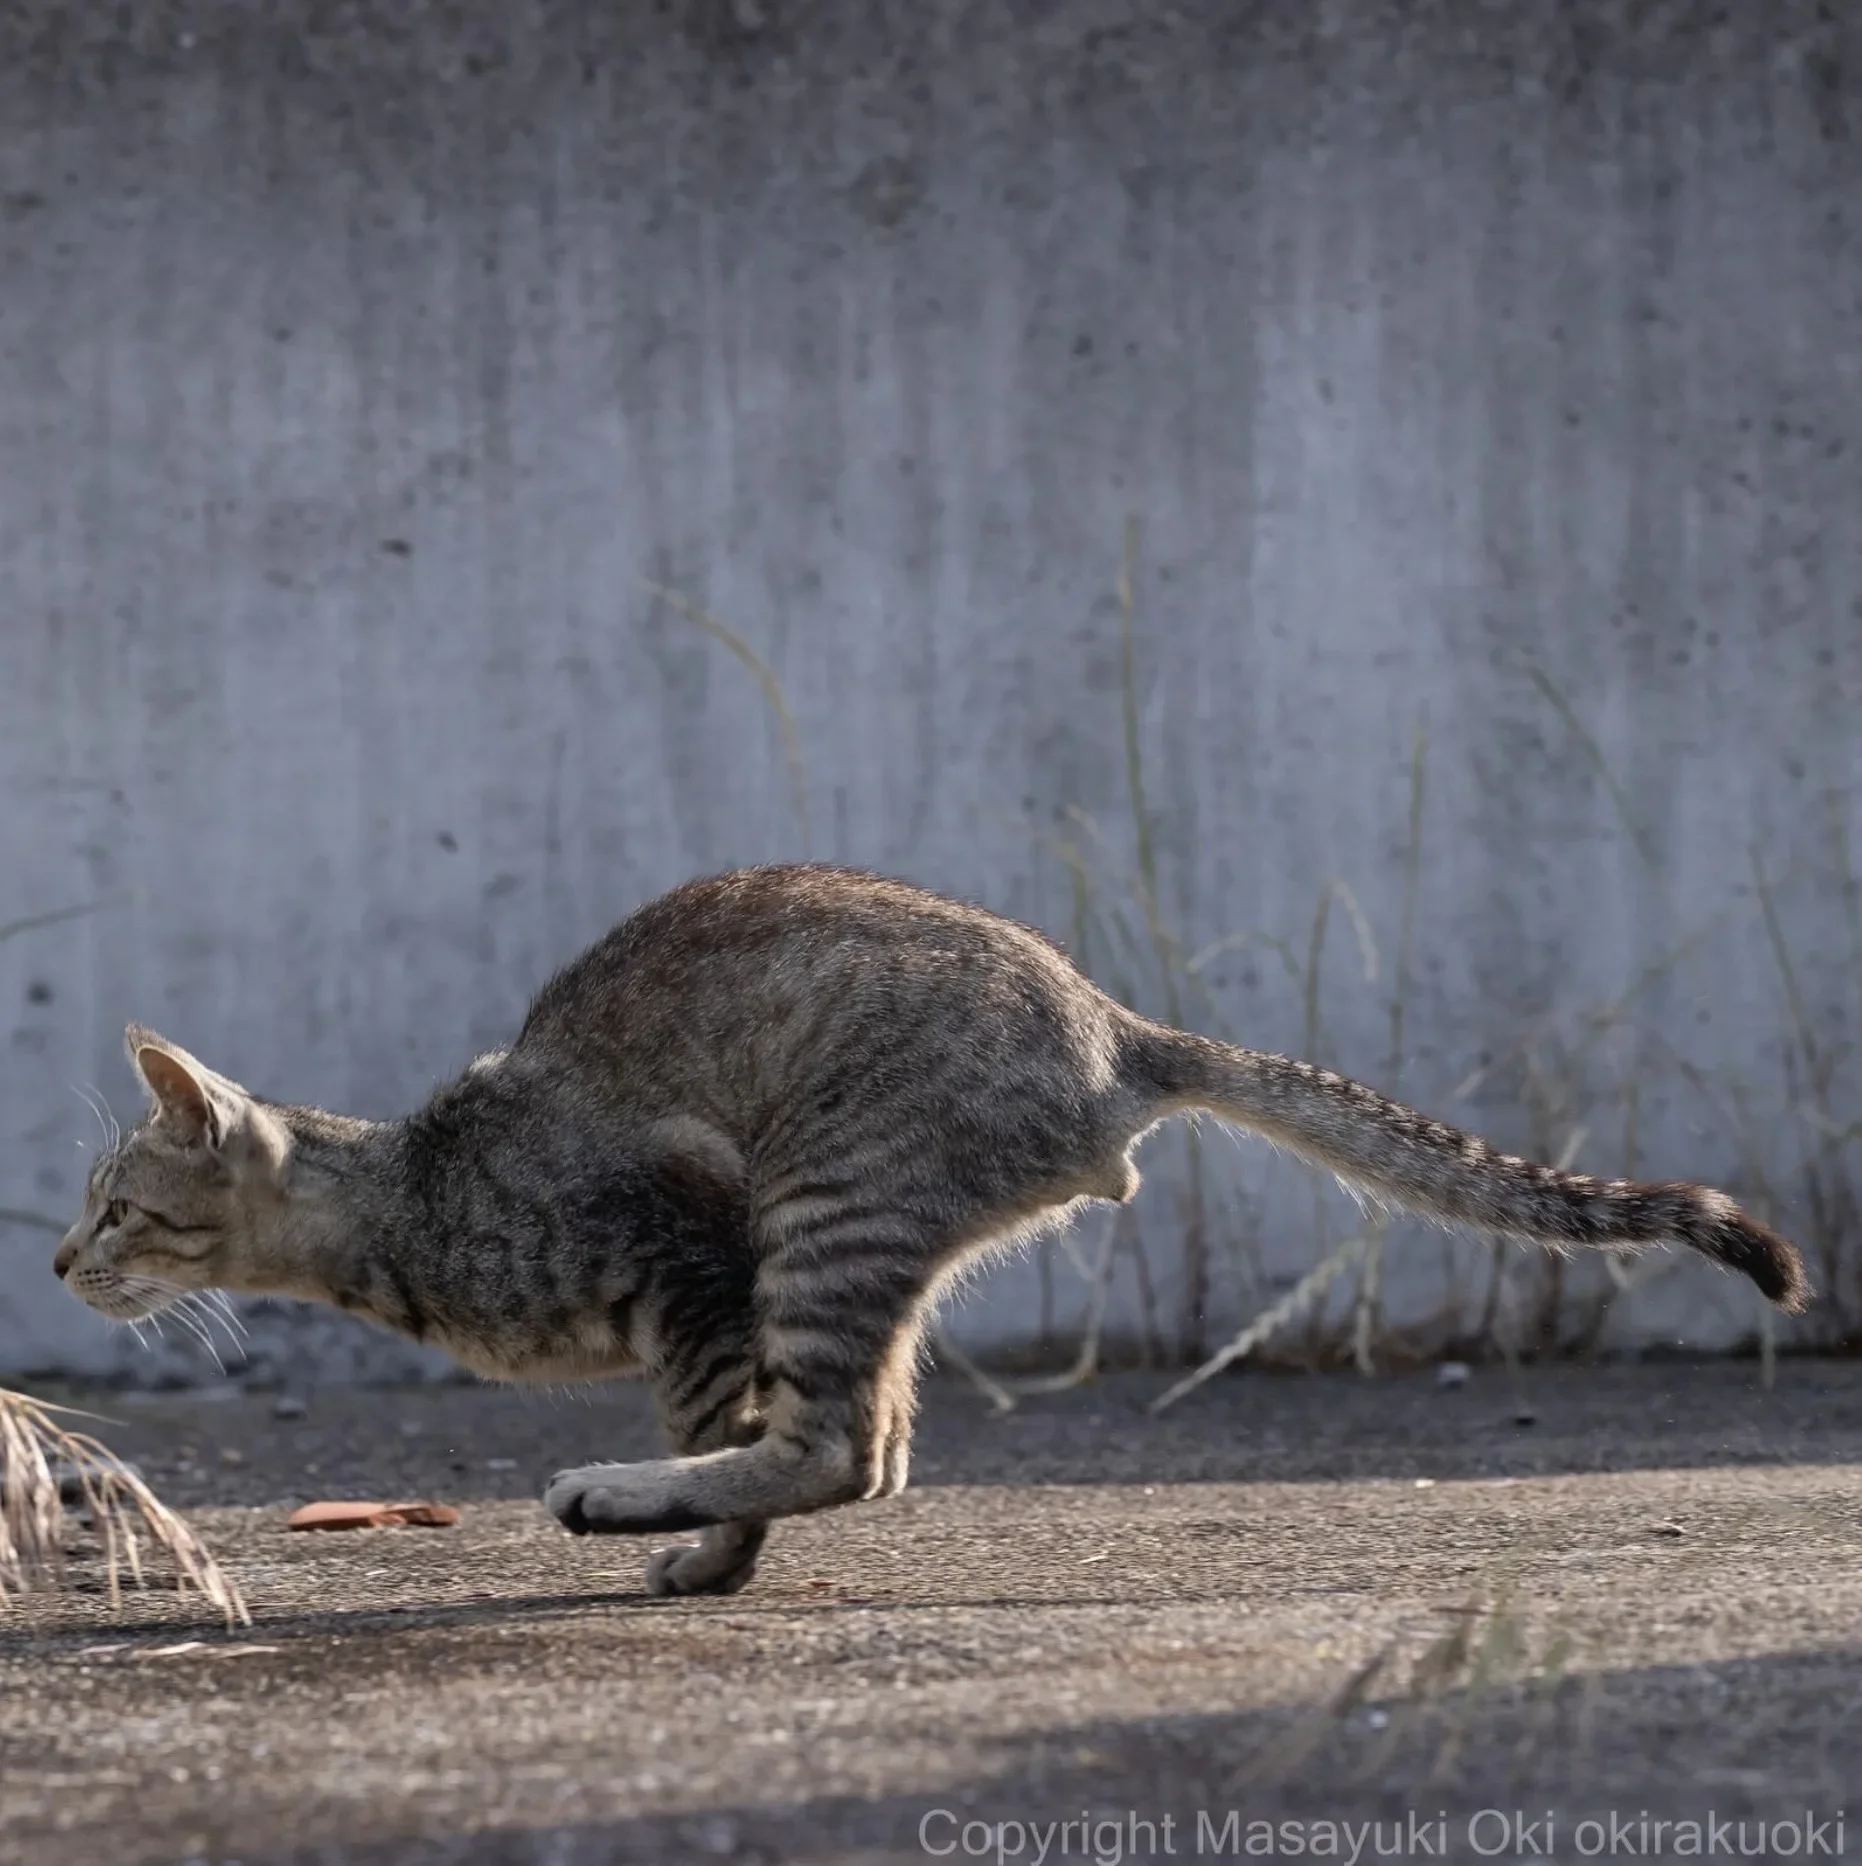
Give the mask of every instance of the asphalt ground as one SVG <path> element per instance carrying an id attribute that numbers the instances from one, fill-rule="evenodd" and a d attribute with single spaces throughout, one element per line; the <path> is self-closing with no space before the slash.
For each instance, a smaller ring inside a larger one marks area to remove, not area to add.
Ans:
<path id="1" fill-rule="evenodd" d="M 458 1387 L 313 1392 L 302 1419 L 277 1419 L 273 1394 L 89 1396 L 114 1422 L 99 1430 L 206 1534 L 251 1601 L 254 1625 L 228 1633 L 167 1593 L 134 1594 L 113 1614 L 92 1545 L 74 1522 L 70 1587 L 0 1614 L 0 1859 L 10 1866 L 152 1862 L 303 1863 L 1011 1860 L 1059 1862 L 1244 1857 L 1576 1858 L 1839 1857 L 1862 1848 L 1862 1638 L 1862 1367 L 1787 1361 L 1769 1393 L 1750 1362 L 1481 1373 L 1453 1392 L 1427 1378 L 1225 1377 L 1150 1419 L 1161 1377 L 1125 1375 L 991 1417 L 968 1387 L 934 1381 L 906 1495 L 780 1526 L 749 1591 L 718 1601 L 652 1601 L 640 1590 L 643 1544 L 563 1535 L 536 1500 L 558 1466 L 658 1451 L 643 1394 L 625 1386 L 572 1396 Z M 283 1527 L 294 1503 L 324 1497 L 428 1498 L 462 1507 L 458 1527 L 303 1535 Z"/>

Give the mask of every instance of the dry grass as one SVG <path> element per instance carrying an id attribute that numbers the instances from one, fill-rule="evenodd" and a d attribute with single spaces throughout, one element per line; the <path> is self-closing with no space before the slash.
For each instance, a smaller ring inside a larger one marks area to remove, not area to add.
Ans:
<path id="1" fill-rule="evenodd" d="M 136 1587 L 150 1584 L 145 1555 L 157 1556 L 170 1571 L 177 1592 L 195 1591 L 231 1625 L 250 1622 L 238 1589 L 183 1520 L 158 1499 L 140 1477 L 117 1462 L 97 1439 L 58 1424 L 53 1408 L 24 1394 L 0 1389 L 0 1606 L 14 1596 L 59 1585 L 66 1573 L 66 1514 L 60 1495 L 60 1468 L 75 1473 L 91 1529 L 102 1541 L 111 1607 L 120 1609 L 125 1575 Z"/>
<path id="2" fill-rule="evenodd" d="M 113 1608 L 121 1605 L 125 1574 L 135 1586 L 147 1585 L 146 1553 L 170 1569 L 177 1592 L 195 1591 L 230 1624 L 250 1622 L 240 1592 L 188 1526 L 94 1438 L 61 1425 L 52 1414 L 61 1410 L 21 1393 L 0 1388 L 0 1608 L 22 1593 L 58 1586 L 65 1578 L 67 1523 L 60 1482 L 65 1471 L 75 1475 L 89 1528 L 102 1541 L 107 1586 Z M 0 941 L 92 913 L 110 902 L 100 901 L 0 923 Z M 40 1213 L 0 1210 L 0 1220 L 57 1234 L 64 1228 Z"/>
<path id="3" fill-rule="evenodd" d="M 1636 1174 L 1645 1109 L 1661 1095 L 1679 1095 L 1738 1161 L 1729 1187 L 1763 1219 L 1802 1236 L 1820 1292 L 1805 1342 L 1840 1347 L 1862 1338 L 1862 1197 L 1850 1165 L 1862 1121 L 1846 1119 L 1851 1053 L 1820 1026 L 1780 905 L 1789 887 L 1835 877 L 1851 942 L 1849 982 L 1862 994 L 1862 899 L 1843 810 L 1831 800 L 1828 855 L 1772 873 L 1754 850 L 1751 886 L 1641 969 L 1613 1000 L 1535 1018 L 1445 1098 L 1451 1103 L 1503 1086 L 1526 1131 L 1512 1144 L 1568 1167 L 1607 1139 L 1613 1172 Z M 1309 1265 L 1290 1281 L 1267 1269 L 1258 1204 L 1234 1176 L 1217 1173 L 1194 1124 L 1179 1131 L 1175 1278 L 1182 1302 L 1174 1327 L 1158 1313 L 1159 1276 L 1135 1224 L 1108 1230 L 1096 1251 L 1063 1233 L 1036 1246 L 1046 1318 L 1056 1274 L 1078 1278 L 1080 1317 L 1063 1371 L 1034 1381 L 986 1373 L 942 1335 L 939 1351 L 1000 1410 L 1024 1393 L 1078 1386 L 1100 1370 L 1113 1285 L 1124 1272 L 1139 1316 L 1134 1348 L 1145 1363 L 1197 1370 L 1163 1402 L 1244 1356 L 1302 1367 L 1413 1365 L 1443 1356 L 1506 1359 L 1596 1352 L 1620 1300 L 1676 1268 L 1673 1255 L 1585 1266 L 1463 1237 L 1440 1237 L 1443 1294 L 1433 1313 L 1393 1323 L 1382 1293 L 1386 1219 L 1346 1212 L 1313 1174 Z M 1033 840 L 1064 871 L 1071 900 L 1067 938 L 1076 960 L 1112 995 L 1142 1011 L 1239 1041 L 1208 979 L 1223 954 L 1255 952 L 1277 959 L 1301 1008 L 1300 1054 L 1338 1067 L 1327 1018 L 1332 934 L 1342 918 L 1363 988 L 1382 991 L 1389 1043 L 1378 1087 L 1402 1096 L 1413 953 L 1422 883 L 1429 740 L 1419 723 L 1414 736 L 1393 965 L 1356 893 L 1342 876 L 1322 886 L 1303 939 L 1247 927 L 1192 946 L 1172 924 L 1161 897 L 1159 841 L 1141 727 L 1140 527 L 1127 521 L 1116 572 L 1121 766 L 1127 821 L 1108 830 L 1078 808 Z M 1756 916 L 1779 977 L 1786 1079 L 1782 1094 L 1695 1064 L 1642 1013 L 1644 999 L 1711 955 L 1722 933 Z M 1661 899 L 1671 899 L 1657 847 L 1578 709 L 1546 669 L 1528 660 L 1521 670 L 1588 762 Z M 674 592 L 654 591 L 753 671 L 778 721 L 804 835 L 807 813 L 798 733 L 777 676 L 736 631 Z M 1217 1283 L 1250 1322 L 1212 1354 L 1202 1334 Z M 1754 1296 L 1752 1333 L 1769 1379 L 1776 1358 L 1776 1317 Z M 1791 1134 L 1806 1136 L 1801 1155 L 1791 1159 Z"/>
<path id="4" fill-rule="evenodd" d="M 1231 1794 L 1303 1779 L 1327 1753 L 1350 1780 L 1386 1785 L 1395 1777 L 1438 1788 L 1455 1784 L 1471 1737 L 1501 1721 L 1515 1732 L 1512 1770 L 1523 1772 L 1536 1751 L 1552 1743 L 1581 1753 L 1588 1748 L 1599 1653 L 1562 1615 L 1534 1611 L 1510 1575 L 1490 1573 L 1459 1603 L 1431 1609 L 1431 1625 L 1420 1625 L 1357 1658 L 1326 1697 L 1294 1714 L 1276 1735 L 1240 1760 L 1227 1784 Z"/>

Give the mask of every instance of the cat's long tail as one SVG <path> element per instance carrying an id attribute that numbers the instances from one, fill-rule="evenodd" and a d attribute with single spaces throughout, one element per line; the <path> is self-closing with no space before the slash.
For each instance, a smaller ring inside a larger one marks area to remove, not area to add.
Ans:
<path id="1" fill-rule="evenodd" d="M 1792 1244 L 1749 1216 L 1725 1193 L 1688 1182 L 1643 1183 L 1600 1180 L 1501 1154 L 1484 1140 L 1427 1118 L 1361 1084 L 1305 1063 L 1144 1022 L 1125 1034 L 1123 1062 L 1127 1086 L 1155 1096 L 1149 1119 L 1198 1110 L 1257 1135 L 1333 1173 L 1350 1187 L 1412 1213 L 1551 1246 L 1621 1248 L 1678 1242 L 1747 1277 L 1778 1307 L 1793 1314 L 1805 1309 L 1812 1294 L 1800 1255 Z"/>

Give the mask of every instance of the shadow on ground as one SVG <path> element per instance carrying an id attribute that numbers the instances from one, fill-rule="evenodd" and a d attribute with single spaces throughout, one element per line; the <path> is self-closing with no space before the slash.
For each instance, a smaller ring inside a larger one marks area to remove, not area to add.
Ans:
<path id="1" fill-rule="evenodd" d="M 1096 1721 L 1003 1742 L 982 1769 L 889 1794 L 827 1794 L 793 1803 L 741 1801 L 700 1811 L 447 1835 L 417 1826 L 383 1837 L 241 1853 L 244 1866 L 602 1866 L 611 1862 L 816 1861 L 1037 1856 L 1047 1831 L 1047 1861 L 1294 1856 L 1294 1830 L 1312 1855 L 1325 1856 L 1330 1822 L 1344 1858 L 1358 1830 L 1362 1857 L 1506 1858 L 1608 1856 L 1664 1859 L 1708 1854 L 1767 1858 L 1847 1851 L 1845 1800 L 1857 1784 L 1854 1732 L 1862 1700 L 1862 1653 L 1852 1649 L 1722 1665 L 1659 1667 L 1522 1686 L 1510 1678 L 1430 1696 L 1378 1696 L 1291 1712 Z M 1666 1769 L 1652 1778 L 1642 1760 L 1667 1747 Z"/>

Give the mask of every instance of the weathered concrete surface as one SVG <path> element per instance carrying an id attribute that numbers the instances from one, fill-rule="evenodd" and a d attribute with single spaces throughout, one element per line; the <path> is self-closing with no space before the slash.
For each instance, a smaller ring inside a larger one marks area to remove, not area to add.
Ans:
<path id="1" fill-rule="evenodd" d="M 935 1390 L 920 1461 L 924 1484 L 899 1500 L 783 1526 L 751 1591 L 722 1603 L 651 1603 L 637 1593 L 641 1544 L 568 1539 L 532 1498 L 562 1457 L 648 1449 L 645 1412 L 628 1398 L 591 1410 L 491 1393 L 320 1394 L 304 1423 L 279 1426 L 261 1405 L 161 1400 L 109 1434 L 200 1515 L 250 1592 L 257 1624 L 231 1638 L 137 1603 L 114 1625 L 94 1593 L 33 1606 L 0 1644 L 0 1819 L 9 1866 L 547 1863 L 920 1860 L 962 1833 L 951 1821 L 1149 1820 L 1123 1858 L 1197 1857 L 1197 1816 L 1366 1821 L 1444 1820 L 1450 1858 L 1532 1856 L 1467 1823 L 1484 1808 L 1525 1811 L 1549 1857 L 1685 1857 L 1685 1841 L 1603 1854 L 1576 1831 L 1584 1819 L 1800 1822 L 1853 1810 L 1861 1580 L 1856 1511 L 1862 1392 L 1853 1367 L 1788 1365 L 1769 1396 L 1746 1367 L 1566 1371 L 1443 1394 L 1428 1382 L 1223 1380 L 1153 1424 L 1140 1409 L 1157 1385 L 1131 1378 L 995 1423 L 963 1391 Z M 466 1505 L 458 1530 L 299 1537 L 281 1527 L 286 1494 L 437 1495 Z M 1342 1702 L 1351 1676 L 1382 1651 L 1388 1666 Z M 1093 1858 L 1076 1836 L 1053 1861 Z"/>
<path id="2" fill-rule="evenodd" d="M 1810 1198 L 1779 968 L 1752 890 L 1761 848 L 1841 1127 L 1858 999 L 1824 799 L 1852 799 L 1862 758 L 1862 534 L 1853 523 L 1862 431 L 1862 45 L 1854 12 L 1787 0 L 1511 8 L 1188 4 L 540 6 L 60 5 L 0 4 L 0 738 L 6 915 L 108 903 L 0 946 L 0 1206 L 63 1217 L 80 1181 L 78 1081 L 130 1105 L 120 1027 L 144 1018 L 269 1092 L 387 1112 L 508 1031 L 547 971 L 641 899 L 695 870 L 806 853 L 890 868 L 1040 920 L 1162 1010 L 1155 970 L 1112 927 L 1134 859 L 1116 581 L 1127 518 L 1138 517 L 1132 698 L 1164 914 L 1189 951 L 1253 928 L 1303 966 L 1316 900 L 1335 877 L 1363 904 L 1382 964 L 1366 983 L 1342 903 L 1333 908 L 1315 1022 L 1272 945 L 1238 943 L 1211 959 L 1183 1014 L 1327 1057 L 1437 1107 L 1483 1061 L 1494 1071 L 1460 1110 L 1511 1143 L 1558 1151 L 1581 1126 L 1585 1164 L 1734 1179 L 1794 1229 L 1842 1230 L 1841 1200 Z M 1218 1312 L 1312 1260 L 1312 1202 L 1289 1168 L 1249 1205 L 1224 1164 L 1209 1193 Z M 125 1350 L 54 1289 L 41 1232 L 0 1228 L 0 1364 L 109 1365 Z M 1744 1299 L 1694 1270 L 1636 1298 L 1622 1335 L 1722 1339 L 1751 1325 Z M 1161 1335 L 1175 1339 L 1186 1182 L 1179 1153 L 1159 1155 L 1144 1213 Z M 1009 1274 L 969 1326 L 1021 1341 L 1079 1311 L 1068 1271 Z M 1405 1020 L 1393 1037 L 1414 733 L 1430 732 Z M 650 582 L 721 618 L 781 679 L 803 774 L 745 666 Z M 1392 1300 L 1413 1318 L 1442 1303 L 1436 1245 L 1406 1238 Z M 1642 982 L 1610 1036 L 1578 1054 L 1573 1020 Z M 333 1371 L 366 1364 L 347 1325 L 314 1337 Z M 1605 760 L 1624 812 L 1530 660 Z M 1128 1263 L 1115 1310 L 1143 1321 Z M 1645 971 L 1705 927 L 1684 966 Z"/>

